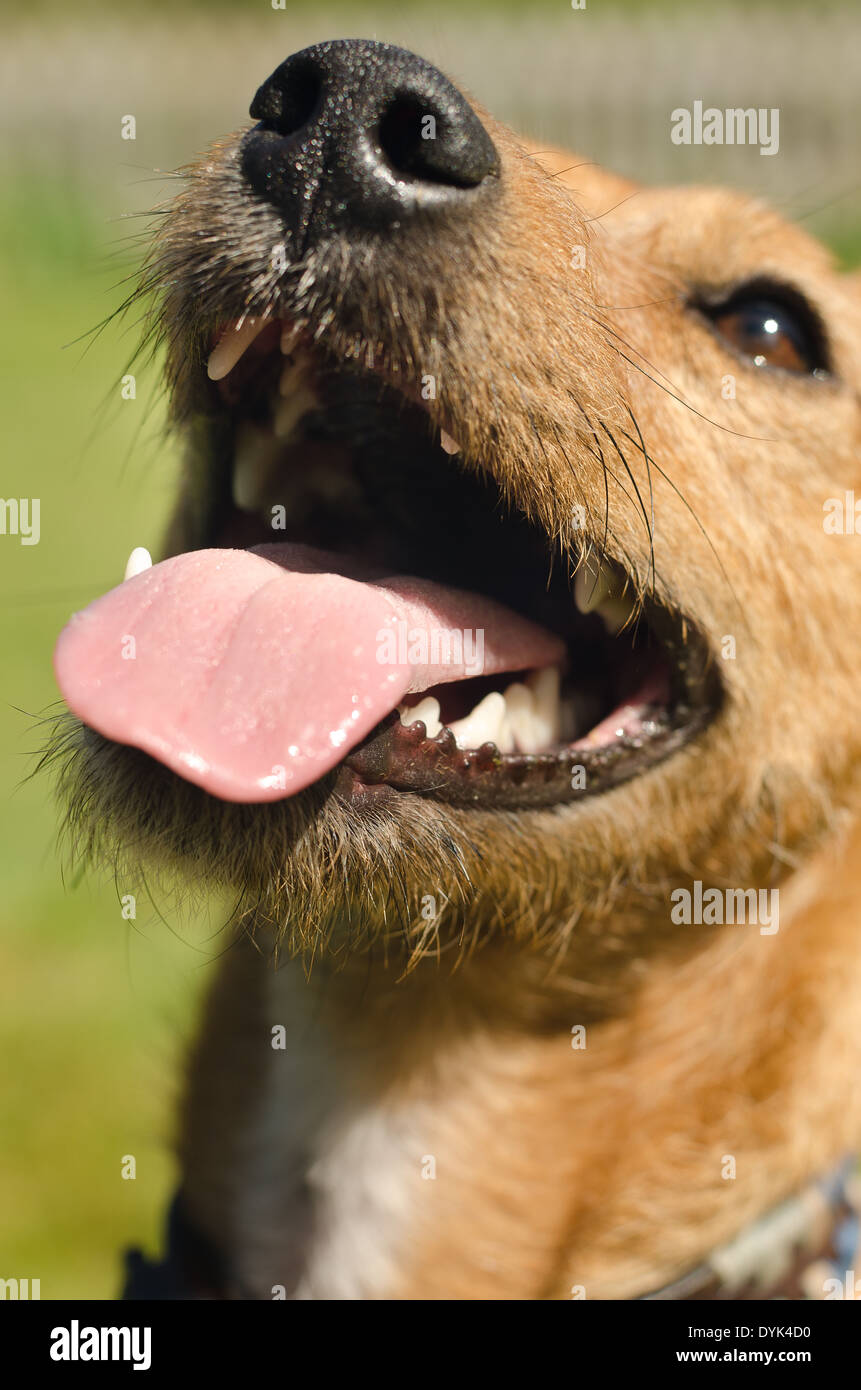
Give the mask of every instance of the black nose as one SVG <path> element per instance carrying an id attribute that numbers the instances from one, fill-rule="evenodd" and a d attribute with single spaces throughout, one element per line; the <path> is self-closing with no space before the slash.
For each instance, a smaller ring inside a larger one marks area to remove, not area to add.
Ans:
<path id="1" fill-rule="evenodd" d="M 255 191 L 277 208 L 301 248 L 334 232 L 365 228 L 389 228 L 419 214 L 446 213 L 473 202 L 479 193 L 498 181 L 499 159 L 490 137 L 464 97 L 435 67 L 406 50 L 372 41 L 344 40 L 318 44 L 288 57 L 257 91 L 249 112 L 260 123 L 244 138 L 241 155 L 243 172 Z"/>

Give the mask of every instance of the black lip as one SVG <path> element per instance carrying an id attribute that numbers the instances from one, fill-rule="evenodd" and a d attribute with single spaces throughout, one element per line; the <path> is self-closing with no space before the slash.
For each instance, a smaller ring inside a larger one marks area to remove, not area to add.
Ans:
<path id="1" fill-rule="evenodd" d="M 341 763 L 335 786 L 342 795 L 352 798 L 371 787 L 387 786 L 401 792 L 412 792 L 453 805 L 505 810 L 547 808 L 593 797 L 640 776 L 686 746 L 710 724 L 720 708 L 722 689 L 705 640 L 687 620 L 664 609 L 655 626 L 664 628 L 663 648 L 672 661 L 676 688 L 672 704 L 643 711 L 641 736 L 621 736 L 612 743 L 592 748 L 565 747 L 542 754 L 501 754 L 492 742 L 470 751 L 461 750 L 449 728 L 430 740 L 421 720 L 405 727 L 396 711 L 385 720 Z"/>
<path id="2" fill-rule="evenodd" d="M 620 738 L 613 744 L 594 749 L 575 749 L 536 755 L 503 755 L 490 743 L 475 751 L 460 751 L 450 730 L 444 730 L 434 739 L 427 739 L 421 722 L 406 728 L 395 715 L 346 759 L 342 767 L 366 786 L 385 784 L 397 790 L 422 794 L 452 805 L 480 806 L 496 809 L 537 809 L 581 800 L 600 794 L 635 778 L 686 745 L 711 719 L 704 709 L 676 727 L 664 711 L 656 708 L 647 738 Z M 580 769 L 584 772 L 584 786 L 571 785 Z M 343 778 L 336 786 L 351 793 L 350 783 Z"/>

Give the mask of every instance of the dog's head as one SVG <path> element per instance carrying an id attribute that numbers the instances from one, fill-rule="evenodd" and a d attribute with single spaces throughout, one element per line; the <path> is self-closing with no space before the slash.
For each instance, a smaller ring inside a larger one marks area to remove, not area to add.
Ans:
<path id="1" fill-rule="evenodd" d="M 530 151 L 417 56 L 375 42 L 322 43 L 286 60 L 255 94 L 252 127 L 214 145 L 163 218 L 141 288 L 154 297 L 153 338 L 165 347 L 173 423 L 187 436 L 187 466 L 164 563 L 130 580 L 71 621 L 57 648 L 58 681 L 77 720 L 66 727 L 63 783 L 80 833 L 239 891 L 244 907 L 302 947 L 403 939 L 408 956 L 506 936 L 560 955 L 581 976 L 675 941 L 668 892 L 693 877 L 746 887 L 773 882 L 851 801 L 860 730 L 854 708 L 861 620 L 854 540 L 828 524 L 860 482 L 861 301 L 817 243 L 750 199 L 711 190 L 644 191 L 555 151 Z"/>

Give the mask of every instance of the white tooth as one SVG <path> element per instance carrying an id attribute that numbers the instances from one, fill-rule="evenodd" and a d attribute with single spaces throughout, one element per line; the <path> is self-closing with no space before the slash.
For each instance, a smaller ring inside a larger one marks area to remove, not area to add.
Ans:
<path id="1" fill-rule="evenodd" d="M 484 743 L 490 741 L 496 742 L 501 730 L 506 710 L 505 699 L 499 691 L 493 691 L 483 698 L 465 718 L 451 723 L 448 726 L 454 734 L 458 745 L 462 749 L 477 749 Z"/>
<path id="2" fill-rule="evenodd" d="M 507 715 L 507 721 L 512 734 L 517 751 L 521 753 L 529 753 L 537 751 L 533 724 L 534 716 L 534 702 L 532 692 L 524 684 L 515 682 L 504 691 Z"/>
<path id="3" fill-rule="evenodd" d="M 447 454 L 452 455 L 461 452 L 461 446 L 445 429 L 441 429 L 440 434 L 440 442 L 443 449 Z"/>
<path id="4" fill-rule="evenodd" d="M 295 393 L 280 400 L 276 406 L 273 421 L 274 433 L 279 440 L 286 441 L 291 437 L 296 426 L 303 416 L 316 407 L 318 403 L 316 396 L 309 388 L 301 386 Z"/>
<path id="5" fill-rule="evenodd" d="M 614 636 L 624 627 L 637 605 L 633 597 L 626 597 L 628 582 L 627 576 L 618 566 L 606 561 L 598 571 L 594 559 L 590 558 L 583 562 L 575 574 L 574 585 L 574 598 L 577 609 L 584 615 L 597 610 L 609 632 Z"/>
<path id="6" fill-rule="evenodd" d="M 580 566 L 575 574 L 574 587 L 574 600 L 577 608 L 582 614 L 587 614 L 596 609 L 611 594 L 613 574 L 607 564 L 597 569 L 593 560 L 587 559 Z"/>
<path id="7" fill-rule="evenodd" d="M 149 551 L 142 547 L 137 547 L 132 550 L 125 567 L 124 580 L 130 579 L 152 567 L 153 562 Z"/>
<path id="8" fill-rule="evenodd" d="M 560 741 L 560 676 L 557 668 L 551 667 L 532 673 L 527 679 L 527 684 L 533 695 L 534 705 L 533 728 L 540 742 L 539 749 L 547 749 Z"/>
<path id="9" fill-rule="evenodd" d="M 232 485 L 233 502 L 241 511 L 254 512 L 266 502 L 269 483 L 276 469 L 280 453 L 280 446 L 268 431 L 264 431 L 246 422 L 238 428 L 236 436 Z"/>
<path id="10" fill-rule="evenodd" d="M 226 330 L 208 358 L 207 367 L 207 376 L 215 382 L 226 377 L 250 345 L 271 320 L 264 317 L 249 317 L 244 319 L 239 327 L 233 325 Z"/>
<path id="11" fill-rule="evenodd" d="M 500 752 L 504 754 L 513 753 L 515 750 L 515 741 L 512 728 L 508 714 L 507 709 L 496 735 L 495 742 Z"/>
<path id="12" fill-rule="evenodd" d="M 442 728 L 439 702 L 433 697 L 426 697 L 416 705 L 410 708 L 403 706 L 399 708 L 401 722 L 405 725 L 409 725 L 418 720 L 424 721 L 428 738 L 435 738 L 440 732 Z"/>

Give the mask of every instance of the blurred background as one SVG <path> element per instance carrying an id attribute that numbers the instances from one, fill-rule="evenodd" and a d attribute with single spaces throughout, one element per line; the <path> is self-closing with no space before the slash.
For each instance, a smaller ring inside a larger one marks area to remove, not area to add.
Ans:
<path id="1" fill-rule="evenodd" d="M 0 534 L 0 993 L 0 1278 L 40 1278 L 42 1297 L 112 1298 L 119 1286 L 121 1248 L 133 1242 L 155 1250 L 173 1175 L 170 1143 L 177 1075 L 209 964 L 225 945 L 216 903 L 203 919 L 188 920 L 156 895 L 64 866 L 56 845 L 57 814 L 46 777 L 29 778 L 42 736 L 35 720 L 56 700 L 50 660 L 54 639 L 72 611 L 121 580 L 127 554 L 138 544 L 157 550 L 173 487 L 176 453 L 162 442 L 156 370 L 139 380 L 136 401 L 121 401 L 119 383 L 135 345 L 136 323 L 115 321 L 92 333 L 120 302 L 140 256 L 147 211 L 172 193 L 167 173 L 243 122 L 255 87 L 292 51 L 325 38 L 362 36 L 400 43 L 430 59 L 509 124 L 644 181 L 724 181 L 760 194 L 829 242 L 844 265 L 861 262 L 861 7 L 854 3 L 591 0 L 579 11 L 567 0 L 459 0 L 342 2 L 270 0 L 74 0 L 3 0 L 0 54 L 0 225 L 2 460 L 0 495 L 41 499 L 41 541 L 32 547 Z M 705 105 L 780 108 L 780 153 L 763 158 L 755 147 L 677 147 L 669 141 L 670 111 L 700 98 Z M 137 891 L 137 920 L 124 921 L 119 896 Z M 121 139 L 123 117 L 135 116 L 136 140 Z M 136 1179 L 120 1176 L 125 1154 L 136 1157 Z"/>

